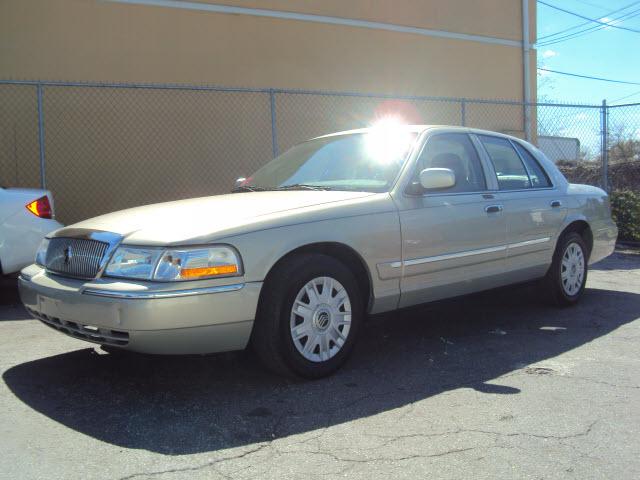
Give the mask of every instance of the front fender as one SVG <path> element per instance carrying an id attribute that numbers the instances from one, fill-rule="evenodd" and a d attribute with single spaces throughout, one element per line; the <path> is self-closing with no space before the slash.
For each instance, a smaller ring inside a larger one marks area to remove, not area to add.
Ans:
<path id="1" fill-rule="evenodd" d="M 377 272 L 377 264 L 398 261 L 401 257 L 401 243 L 398 213 L 394 210 L 389 212 L 360 215 L 328 220 L 310 222 L 262 230 L 232 237 L 227 237 L 223 241 L 237 247 L 242 257 L 245 270 L 245 279 L 249 282 L 262 282 L 269 272 L 278 261 L 292 251 L 311 244 L 322 243 L 334 243 L 346 245 L 356 252 L 363 259 L 371 279 L 373 299 L 371 312 L 376 313 L 396 308 L 400 290 L 399 279 L 381 279 Z"/>

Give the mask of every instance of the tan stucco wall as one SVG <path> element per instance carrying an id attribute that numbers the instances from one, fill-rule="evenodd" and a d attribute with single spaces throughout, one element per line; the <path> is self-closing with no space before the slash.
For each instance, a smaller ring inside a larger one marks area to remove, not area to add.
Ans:
<path id="1" fill-rule="evenodd" d="M 257 17 L 83 0 L 60 0 L 54 1 L 21 0 L 0 3 L 0 76 L 4 78 L 97 81 L 203 83 L 219 85 L 344 90 L 423 95 L 521 99 L 522 95 L 521 49 L 513 47 L 351 27 Z M 366 18 L 381 21 L 487 35 L 495 28 L 494 36 L 517 39 L 520 34 L 520 8 L 517 0 L 451 1 L 417 1 L 389 2 L 357 1 L 341 2 L 336 0 L 297 2 L 281 0 L 235 0 L 235 4 L 278 8 L 308 12 Z"/>
<path id="2" fill-rule="evenodd" d="M 267 9 L 365 20 L 453 32 L 496 37 L 505 39 L 520 40 L 522 36 L 520 17 L 520 0 L 359 0 L 230 0 L 222 2 L 226 5 L 253 8 Z M 216 3 L 209 0 L 195 0 L 201 3 Z"/>

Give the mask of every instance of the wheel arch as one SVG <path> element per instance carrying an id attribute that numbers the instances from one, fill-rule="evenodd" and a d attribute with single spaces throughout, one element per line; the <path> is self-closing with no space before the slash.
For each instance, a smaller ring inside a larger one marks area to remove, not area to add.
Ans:
<path id="1" fill-rule="evenodd" d="M 570 221 L 563 229 L 558 237 L 558 240 L 564 235 L 570 232 L 575 232 L 579 234 L 583 239 L 587 247 L 589 257 L 593 249 L 593 233 L 590 225 L 585 218 L 575 218 Z"/>
<path id="2" fill-rule="evenodd" d="M 373 284 L 370 271 L 362 256 L 353 248 L 341 242 L 329 241 L 312 243 L 299 246 L 285 253 L 272 265 L 264 279 L 264 285 L 268 283 L 273 273 L 285 262 L 294 255 L 312 253 L 319 254 L 323 254 L 334 258 L 342 263 L 353 272 L 360 287 L 364 302 L 365 311 L 369 311 L 373 301 Z M 263 287 L 260 297 L 260 302 L 265 290 Z"/>

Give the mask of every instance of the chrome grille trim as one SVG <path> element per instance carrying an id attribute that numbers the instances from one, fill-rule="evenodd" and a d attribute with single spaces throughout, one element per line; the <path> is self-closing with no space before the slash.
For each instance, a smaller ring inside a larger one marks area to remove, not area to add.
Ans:
<path id="1" fill-rule="evenodd" d="M 102 260 L 109 245 L 103 242 L 87 239 L 58 237 L 51 239 L 48 247 L 45 261 L 47 270 L 52 272 L 77 278 L 95 278 L 99 271 Z"/>
<path id="2" fill-rule="evenodd" d="M 57 230 L 49 236 L 50 242 L 47 254 L 45 267 L 49 272 L 65 276 L 84 279 L 91 279 L 100 277 L 107 265 L 112 255 L 123 239 L 122 235 L 106 231 L 68 227 Z M 59 249 L 56 253 L 52 247 L 55 243 L 58 250 L 65 242 L 74 250 L 76 245 L 79 249 L 73 252 L 81 256 L 76 258 L 77 262 L 70 261 L 68 265 L 64 266 L 64 251 Z M 50 263 L 57 257 L 57 264 Z M 49 251 L 53 252 L 50 259 Z"/>

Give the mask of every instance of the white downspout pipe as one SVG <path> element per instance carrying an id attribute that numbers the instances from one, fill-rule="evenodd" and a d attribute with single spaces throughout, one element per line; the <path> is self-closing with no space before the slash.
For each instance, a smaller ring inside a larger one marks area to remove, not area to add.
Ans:
<path id="1" fill-rule="evenodd" d="M 530 73 L 530 51 L 529 12 L 529 0 L 522 0 L 522 42 L 523 64 L 523 91 L 524 113 L 524 132 L 526 141 L 531 141 L 531 114 L 530 110 L 531 96 Z"/>

